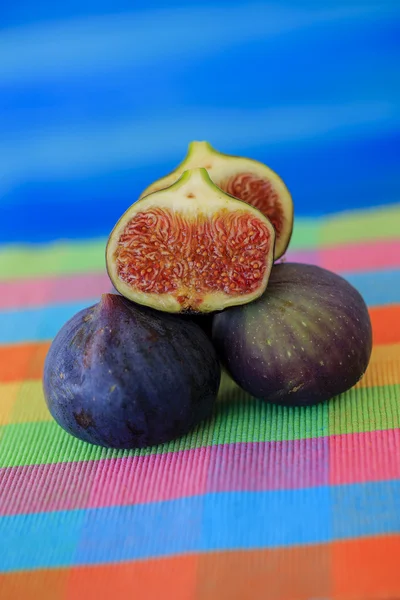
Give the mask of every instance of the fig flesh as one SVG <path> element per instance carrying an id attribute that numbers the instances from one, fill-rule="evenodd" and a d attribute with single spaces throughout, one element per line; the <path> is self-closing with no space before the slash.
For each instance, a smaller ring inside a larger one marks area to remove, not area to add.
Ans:
<path id="1" fill-rule="evenodd" d="M 210 415 L 217 395 L 220 381 L 220 366 L 211 342 L 198 326 L 177 316 L 165 314 L 135 305 L 120 295 L 105 294 L 99 303 L 78 313 L 66 323 L 55 338 L 46 357 L 43 382 L 46 401 L 52 416 L 67 432 L 87 442 L 107 447 L 124 449 L 144 447 L 167 442 L 185 434 Z"/>
<path id="2" fill-rule="evenodd" d="M 124 296 L 138 303 L 171 313 L 178 312 L 205 313 L 248 302 L 260 296 L 266 288 L 273 261 L 275 233 L 271 222 L 255 208 L 226 194 L 213 184 L 205 169 L 195 169 L 186 172 L 170 187 L 151 194 L 138 201 L 129 208 L 117 223 L 110 235 L 106 252 L 107 270 L 115 289 Z"/>
<path id="3" fill-rule="evenodd" d="M 224 191 L 258 208 L 272 223 L 276 231 L 275 259 L 281 257 L 285 252 L 289 244 L 293 227 L 293 203 L 290 193 L 282 179 L 269 167 L 256 160 L 221 153 L 212 147 L 207 141 L 194 141 L 189 144 L 187 155 L 174 171 L 153 183 L 142 192 L 142 197 L 171 185 L 180 177 L 185 170 L 201 167 L 206 168 L 213 182 Z"/>
<path id="4" fill-rule="evenodd" d="M 340 276 L 319 267 L 305 264 L 283 263 L 273 267 L 267 290 L 261 298 L 246 306 L 233 308 L 215 316 L 213 322 L 212 339 L 223 364 L 237 384 L 252 395 L 270 402 L 285 405 L 312 405 L 344 392 L 353 386 L 363 375 L 368 365 L 372 347 L 372 332 L 369 314 L 365 303 L 358 291 Z"/>

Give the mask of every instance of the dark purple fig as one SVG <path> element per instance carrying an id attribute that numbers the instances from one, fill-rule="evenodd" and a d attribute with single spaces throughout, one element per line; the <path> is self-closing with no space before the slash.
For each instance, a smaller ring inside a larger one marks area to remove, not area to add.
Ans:
<path id="1" fill-rule="evenodd" d="M 209 314 L 200 314 L 198 315 L 191 315 L 187 318 L 189 318 L 201 328 L 211 341 L 212 335 L 212 328 L 213 316 Z"/>
<path id="2" fill-rule="evenodd" d="M 312 405 L 344 392 L 353 386 L 363 375 L 368 365 L 372 347 L 372 329 L 367 307 L 359 292 L 341 277 L 320 267 L 302 264 L 284 263 L 275 266 L 272 270 L 267 290 L 259 299 L 248 305 L 232 308 L 216 315 L 213 320 L 213 341 L 223 364 L 236 382 L 246 391 L 252 395 L 270 402 L 285 405 Z"/>
<path id="3" fill-rule="evenodd" d="M 211 414 L 220 383 L 220 366 L 213 346 L 202 330 L 195 324 L 177 317 L 135 305 L 120 295 L 105 294 L 99 303 L 78 313 L 64 325 L 52 343 L 45 362 L 44 387 L 46 402 L 53 417 L 67 432 L 87 442 L 113 448 L 139 448 L 167 442 L 185 434 Z"/>

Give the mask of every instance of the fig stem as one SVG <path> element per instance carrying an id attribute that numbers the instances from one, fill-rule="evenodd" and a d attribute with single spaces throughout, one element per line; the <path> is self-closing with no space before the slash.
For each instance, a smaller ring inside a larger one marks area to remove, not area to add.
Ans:
<path id="1" fill-rule="evenodd" d="M 116 298 L 116 294 L 104 293 L 101 296 L 100 300 L 99 307 L 102 310 L 107 310 L 105 311 L 112 310 L 112 309 L 114 305 L 114 299 Z"/>

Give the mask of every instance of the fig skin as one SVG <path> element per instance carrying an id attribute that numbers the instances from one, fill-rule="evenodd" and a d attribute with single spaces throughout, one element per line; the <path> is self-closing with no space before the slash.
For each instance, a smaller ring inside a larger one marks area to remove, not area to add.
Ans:
<path id="1" fill-rule="evenodd" d="M 210 416 L 218 391 L 221 375 L 219 362 L 211 342 L 200 328 L 192 322 L 135 305 L 120 295 L 104 294 L 99 303 L 78 313 L 64 325 L 54 340 L 46 357 L 43 382 L 46 402 L 53 417 L 67 432 L 87 442 L 107 447 L 123 449 L 140 448 L 167 442 L 186 434 L 200 422 Z"/>
<path id="2" fill-rule="evenodd" d="M 366 371 L 370 359 L 372 347 L 372 329 L 367 307 L 359 292 L 340 276 L 316 266 L 283 262 L 273 267 L 267 290 L 258 300 L 245 306 L 231 308 L 215 316 L 213 320 L 212 339 L 223 365 L 236 383 L 251 395 L 272 403 L 290 406 L 313 405 L 331 398 L 348 390 L 358 382 Z"/>
<path id="3" fill-rule="evenodd" d="M 212 180 L 221 190 L 258 208 L 276 227 L 278 213 L 280 216 L 280 226 L 277 231 L 274 253 L 275 260 L 283 256 L 289 245 L 292 234 L 294 218 L 294 209 L 291 194 L 281 177 L 269 167 L 261 162 L 253 159 L 219 152 L 208 141 L 192 141 L 188 147 L 186 155 L 180 164 L 171 172 L 150 184 L 141 194 L 140 198 L 170 186 L 180 177 L 185 170 L 201 167 L 207 169 Z"/>

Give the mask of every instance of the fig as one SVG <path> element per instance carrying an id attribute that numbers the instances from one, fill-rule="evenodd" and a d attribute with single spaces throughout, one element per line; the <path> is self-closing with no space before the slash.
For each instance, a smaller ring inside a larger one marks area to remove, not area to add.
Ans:
<path id="1" fill-rule="evenodd" d="M 43 383 L 45 398 L 50 412 L 59 425 L 72 435 L 92 444 L 121 449 L 138 448 L 164 443 L 186 434 L 200 422 L 210 416 L 218 391 L 221 376 L 219 362 L 211 342 L 198 326 L 175 315 L 163 314 L 148 308 L 137 306 L 120 295 L 104 294 L 99 303 L 79 312 L 63 326 L 52 343 L 45 361 Z"/>
<path id="2" fill-rule="evenodd" d="M 291 196 L 284 182 L 274 171 L 264 164 L 252 159 L 220 153 L 207 142 L 203 141 L 193 141 L 189 145 L 186 157 L 171 173 L 153 183 L 142 192 L 141 197 L 169 186 L 177 180 L 185 170 L 200 167 L 206 168 L 213 182 L 224 191 L 258 208 L 272 223 L 276 231 L 275 259 L 280 258 L 285 252 L 289 244 L 293 227 L 293 204 Z"/>
<path id="3" fill-rule="evenodd" d="M 272 269 L 268 287 L 264 295 L 253 303 L 242 307 L 235 307 L 216 315 L 213 320 L 212 338 L 223 365 L 237 384 L 253 396 L 273 403 L 285 405 L 312 405 L 328 399 L 348 390 L 362 377 L 368 366 L 372 347 L 372 332 L 369 314 L 365 303 L 359 292 L 340 276 L 319 267 L 305 264 L 281 263 Z"/>
<path id="4" fill-rule="evenodd" d="M 110 234 L 106 252 L 107 268 L 111 281 L 120 294 L 138 303 L 167 312 L 207 313 L 248 302 L 260 296 L 266 288 L 273 261 L 275 233 L 271 222 L 257 209 L 223 192 L 211 180 L 206 170 L 199 168 L 185 172 L 172 186 L 148 195 L 135 203 L 125 212 Z"/>

